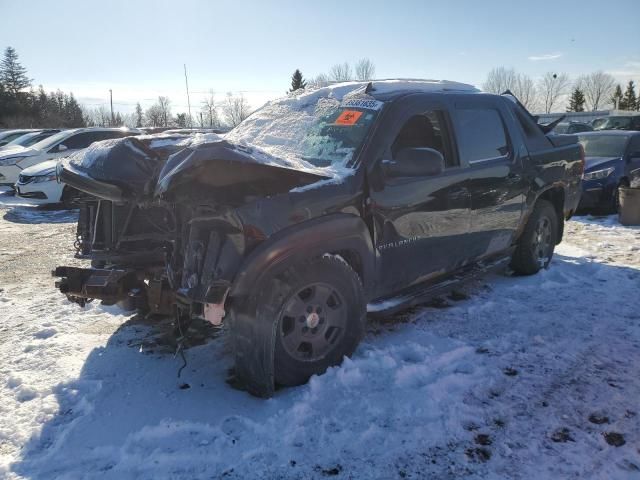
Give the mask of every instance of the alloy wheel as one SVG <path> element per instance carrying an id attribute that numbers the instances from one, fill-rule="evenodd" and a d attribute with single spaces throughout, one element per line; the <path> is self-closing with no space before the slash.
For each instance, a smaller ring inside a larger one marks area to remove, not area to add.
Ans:
<path id="1" fill-rule="evenodd" d="M 301 361 L 316 361 L 326 356 L 340 341 L 344 335 L 346 327 L 347 306 L 341 294 L 330 285 L 322 283 L 314 283 L 299 290 L 285 302 L 280 321 L 279 334 L 284 348 L 289 355 Z"/>

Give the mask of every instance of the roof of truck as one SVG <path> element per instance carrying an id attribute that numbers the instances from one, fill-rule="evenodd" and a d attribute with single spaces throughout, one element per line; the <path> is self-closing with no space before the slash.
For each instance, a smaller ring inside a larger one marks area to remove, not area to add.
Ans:
<path id="1" fill-rule="evenodd" d="M 375 98 L 382 99 L 390 99 L 398 95 L 410 93 L 445 93 L 449 92 L 460 93 L 480 93 L 481 91 L 472 85 L 463 83 L 446 80 L 418 79 L 399 78 L 397 79 L 384 79 L 368 81 L 355 81 L 335 83 L 323 87 L 308 89 L 292 95 L 297 98 L 302 99 L 306 96 L 329 96 L 340 100 L 347 94 L 366 93 Z"/>

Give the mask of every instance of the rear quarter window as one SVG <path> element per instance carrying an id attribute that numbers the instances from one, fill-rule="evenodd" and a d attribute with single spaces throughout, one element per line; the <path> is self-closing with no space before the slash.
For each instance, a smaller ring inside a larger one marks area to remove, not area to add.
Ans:
<path id="1" fill-rule="evenodd" d="M 503 121 L 498 111 L 494 109 L 457 109 L 455 117 L 457 145 L 461 159 L 470 163 L 474 163 L 506 156 L 510 151 Z"/>

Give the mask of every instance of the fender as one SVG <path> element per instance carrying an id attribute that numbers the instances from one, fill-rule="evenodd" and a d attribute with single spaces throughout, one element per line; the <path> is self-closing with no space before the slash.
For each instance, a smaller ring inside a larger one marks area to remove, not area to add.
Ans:
<path id="1" fill-rule="evenodd" d="M 537 201 L 541 199 L 549 200 L 557 209 L 557 203 L 562 202 L 561 209 L 558 213 L 559 215 L 559 230 L 556 244 L 561 243 L 564 232 L 564 220 L 569 218 L 577 206 L 577 202 L 571 201 L 576 204 L 570 209 L 568 205 L 568 200 L 572 200 L 571 197 L 567 198 L 570 193 L 570 189 L 566 182 L 561 181 L 545 186 L 539 190 L 531 190 L 527 197 L 522 219 L 513 239 L 518 239 L 524 230 L 530 216 Z M 558 191 L 562 191 L 562 199 L 557 199 Z"/>
<path id="2" fill-rule="evenodd" d="M 291 226 L 276 233 L 254 250 L 245 260 L 238 271 L 229 293 L 232 298 L 249 294 L 252 287 L 268 272 L 275 268 L 285 268 L 290 263 L 331 252 L 349 251 L 357 253 L 359 260 L 359 266 L 351 265 L 360 275 L 367 297 L 373 288 L 374 281 L 375 255 L 370 232 L 361 217 L 352 214 L 334 213 Z"/>

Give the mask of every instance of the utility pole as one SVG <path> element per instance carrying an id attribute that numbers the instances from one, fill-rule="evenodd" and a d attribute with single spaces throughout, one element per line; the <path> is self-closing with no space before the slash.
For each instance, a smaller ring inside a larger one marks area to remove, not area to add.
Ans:
<path id="1" fill-rule="evenodd" d="M 109 89 L 110 95 L 110 101 L 111 119 L 111 125 L 109 126 L 113 126 L 115 122 L 114 114 L 113 109 L 112 93 L 112 89 Z"/>
<path id="2" fill-rule="evenodd" d="M 185 81 L 188 104 L 189 120 L 190 128 L 193 129 L 193 123 L 191 115 L 190 100 L 189 95 L 188 80 L 187 75 L 186 64 L 183 64 L 184 66 Z"/>

